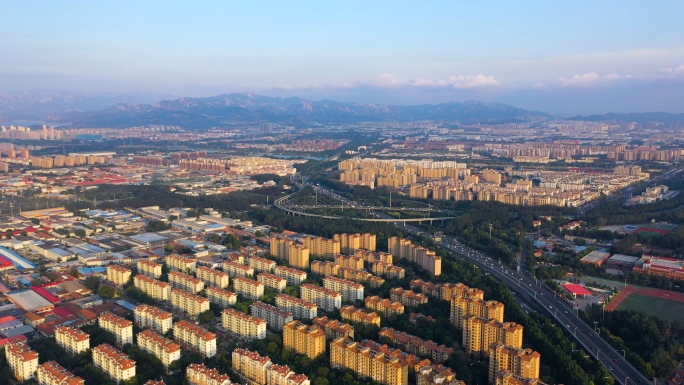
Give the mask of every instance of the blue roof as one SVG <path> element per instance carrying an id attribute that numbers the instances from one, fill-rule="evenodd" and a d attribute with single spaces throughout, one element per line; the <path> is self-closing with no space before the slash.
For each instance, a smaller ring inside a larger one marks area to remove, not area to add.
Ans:
<path id="1" fill-rule="evenodd" d="M 24 268 L 37 268 L 38 265 L 30 261 L 10 250 L 4 247 L 0 247 L 0 256 L 4 257 L 13 263 L 15 267 Z"/>
<path id="2" fill-rule="evenodd" d="M 587 249 L 587 246 L 577 246 L 572 249 L 575 253 L 578 253 L 583 251 Z"/>
<path id="3" fill-rule="evenodd" d="M 543 241 L 537 240 L 536 239 L 533 243 L 533 244 L 535 247 L 540 248 L 546 246 L 547 243 Z"/>
<path id="4" fill-rule="evenodd" d="M 118 303 L 117 304 L 129 310 L 133 311 L 137 306 L 138 305 L 136 305 L 124 300 L 118 300 L 114 302 Z"/>
<path id="5" fill-rule="evenodd" d="M 89 275 L 105 273 L 107 269 L 105 268 L 107 267 L 80 267 L 76 269 L 80 272 L 78 273 L 85 276 Z"/>

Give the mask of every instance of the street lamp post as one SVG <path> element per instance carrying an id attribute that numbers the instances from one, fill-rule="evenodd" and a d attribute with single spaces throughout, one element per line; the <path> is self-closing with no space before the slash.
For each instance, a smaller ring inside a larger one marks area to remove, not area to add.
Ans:
<path id="1" fill-rule="evenodd" d="M 601 350 L 599 349 L 597 352 L 597 360 L 599 360 L 599 355 Z"/>
<path id="2" fill-rule="evenodd" d="M 623 354 L 623 359 L 627 359 L 626 358 L 625 350 L 622 350 Z"/>
<path id="3" fill-rule="evenodd" d="M 627 381 L 629 378 L 629 376 L 627 376 L 625 380 L 624 385 L 627 385 Z"/>

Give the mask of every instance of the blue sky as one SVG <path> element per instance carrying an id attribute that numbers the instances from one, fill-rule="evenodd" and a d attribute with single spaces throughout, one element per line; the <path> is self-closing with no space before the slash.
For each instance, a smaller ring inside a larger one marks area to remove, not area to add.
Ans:
<path id="1" fill-rule="evenodd" d="M 566 114 L 607 112 L 652 111 L 684 112 L 684 30 L 681 23 L 684 5 L 681 1 L 453 1 L 289 1 L 190 2 L 156 1 L 42 1 L 2 2 L 0 10 L 0 92 L 40 89 L 117 92 L 148 92 L 182 96 L 199 96 L 240 91 L 251 91 L 269 95 L 335 99 L 345 101 L 411 104 L 473 99 L 504 102 L 525 108 Z"/>

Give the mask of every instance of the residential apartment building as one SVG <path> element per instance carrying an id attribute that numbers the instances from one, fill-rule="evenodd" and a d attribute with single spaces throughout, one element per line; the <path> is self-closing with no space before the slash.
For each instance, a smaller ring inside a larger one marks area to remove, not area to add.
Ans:
<path id="1" fill-rule="evenodd" d="M 253 277 L 255 272 L 253 268 L 249 266 L 241 264 L 237 262 L 233 261 L 229 261 L 222 264 L 223 270 L 224 272 L 228 273 L 230 277 Z"/>
<path id="2" fill-rule="evenodd" d="M 234 278 L 233 282 L 233 286 L 236 293 L 243 296 L 248 299 L 253 300 L 257 300 L 264 295 L 264 291 L 265 285 L 261 282 L 240 276 Z"/>
<path id="3" fill-rule="evenodd" d="M 109 264 L 107 267 L 107 280 L 119 286 L 121 286 L 127 283 L 131 277 L 131 270 L 123 266 L 116 264 Z"/>
<path id="4" fill-rule="evenodd" d="M 223 309 L 222 316 L 222 322 L 223 328 L 246 339 L 262 339 L 266 337 L 266 331 L 267 325 L 265 319 L 248 315 L 232 308 Z"/>
<path id="5" fill-rule="evenodd" d="M 471 288 L 461 283 L 438 283 L 426 282 L 419 279 L 415 279 L 410 282 L 410 288 L 413 290 L 418 290 L 429 297 L 449 301 L 455 296 L 483 300 L 484 298 L 484 294 L 482 290 L 475 288 Z"/>
<path id="6" fill-rule="evenodd" d="M 267 385 L 267 370 L 272 364 L 269 357 L 262 357 L 256 352 L 240 348 L 235 348 L 232 353 L 232 370 L 248 380 L 248 383 L 252 384 Z"/>
<path id="7" fill-rule="evenodd" d="M 291 239 L 283 237 L 271 237 L 269 240 L 269 253 L 273 256 L 281 260 L 287 260 L 290 247 L 295 245 L 295 241 Z"/>
<path id="8" fill-rule="evenodd" d="M 249 261 L 249 266 L 253 268 L 255 272 L 259 273 L 261 272 L 272 273 L 277 265 L 275 261 L 266 258 L 258 257 L 251 257 Z"/>
<path id="9" fill-rule="evenodd" d="M 274 270 L 274 275 L 281 277 L 286 279 L 288 285 L 300 285 L 303 281 L 307 279 L 307 273 L 301 270 L 283 266 L 277 266 Z"/>
<path id="10" fill-rule="evenodd" d="M 166 257 L 165 262 L 170 269 L 186 273 L 195 272 L 197 265 L 197 260 L 193 258 L 186 257 L 176 254 L 171 254 Z"/>
<path id="11" fill-rule="evenodd" d="M 172 329 L 173 324 L 172 313 L 164 311 L 161 309 L 150 305 L 140 304 L 134 310 L 134 317 L 136 325 L 142 328 L 148 328 L 162 334 L 166 333 L 168 330 Z"/>
<path id="12" fill-rule="evenodd" d="M 213 302 L 223 308 L 227 308 L 228 306 L 233 305 L 237 303 L 237 294 L 233 292 L 212 286 L 206 288 L 207 299 L 208 298 L 212 304 Z"/>
<path id="13" fill-rule="evenodd" d="M 354 256 L 360 257 L 368 264 L 379 262 L 388 263 L 386 264 L 393 265 L 393 258 L 392 254 L 384 252 L 373 252 L 365 250 L 355 250 Z"/>
<path id="14" fill-rule="evenodd" d="M 136 362 L 131 359 L 125 354 L 108 344 L 104 343 L 92 349 L 92 357 L 94 365 L 101 369 L 116 381 L 125 381 L 136 375 Z"/>
<path id="15" fill-rule="evenodd" d="M 380 288 L 386 281 L 386 280 L 380 277 L 375 276 L 371 276 L 368 280 L 368 283 L 371 288 Z"/>
<path id="16" fill-rule="evenodd" d="M 530 379 L 535 379 L 539 378 L 540 357 L 539 353 L 530 349 L 519 349 L 505 346 L 500 340 L 491 344 L 489 348 L 489 379 L 490 383 L 495 383 L 496 374 L 503 370 L 510 370 L 514 375 Z"/>
<path id="17" fill-rule="evenodd" d="M 49 361 L 42 364 L 37 367 L 37 377 L 39 385 L 85 385 L 84 379 L 74 375 L 56 362 L 54 361 Z"/>
<path id="18" fill-rule="evenodd" d="M 195 278 L 189 275 L 176 271 L 172 271 L 168 273 L 169 282 L 174 289 L 178 289 L 186 291 L 192 293 L 197 293 L 204 289 L 204 282 L 200 279 Z"/>
<path id="19" fill-rule="evenodd" d="M 171 292 L 171 303 L 174 307 L 187 313 L 193 318 L 205 311 L 209 310 L 210 306 L 210 301 L 206 298 L 178 289 L 173 289 Z"/>
<path id="20" fill-rule="evenodd" d="M 60 346 L 70 354 L 73 355 L 79 354 L 90 349 L 90 336 L 86 333 L 79 329 L 68 326 L 58 326 L 54 331 L 55 338 L 59 346 Z"/>
<path id="21" fill-rule="evenodd" d="M 341 307 L 342 297 L 340 293 L 326 288 L 310 284 L 304 284 L 300 286 L 300 298 L 305 301 L 314 303 L 319 307 L 327 311 L 332 311 Z"/>
<path id="22" fill-rule="evenodd" d="M 186 378 L 191 385 L 233 385 L 228 375 L 219 373 L 216 369 L 208 368 L 203 363 L 191 363 L 186 370 Z"/>
<path id="23" fill-rule="evenodd" d="M 315 325 L 310 326 L 302 323 L 297 320 L 288 323 L 283 326 L 283 346 L 293 350 L 298 353 L 305 355 L 313 360 L 320 355 L 325 353 L 326 345 L 325 333 L 323 329 Z"/>
<path id="24" fill-rule="evenodd" d="M 428 303 L 428 297 L 421 293 L 416 293 L 411 290 L 406 290 L 402 288 L 392 288 L 390 291 L 390 297 L 391 301 L 396 301 L 401 302 L 404 306 L 409 307 L 416 307 L 420 305 Z"/>
<path id="25" fill-rule="evenodd" d="M 17 341 L 13 341 L 5 344 L 5 353 L 8 364 L 14 376 L 18 381 L 22 382 L 34 377 L 38 366 L 38 362 L 39 354 L 36 352 L 30 349 L 30 347 L 23 342 Z"/>
<path id="26" fill-rule="evenodd" d="M 332 239 L 340 241 L 340 252 L 343 254 L 349 254 L 353 255 L 357 250 L 362 249 L 367 250 L 372 252 L 376 250 L 376 240 L 377 238 L 375 234 L 366 233 L 362 234 L 357 233 L 355 234 L 348 234 L 345 233 L 341 234 L 335 234 Z"/>
<path id="27" fill-rule="evenodd" d="M 536 378 L 526 378 L 521 376 L 515 375 L 512 371 L 508 370 L 502 370 L 496 373 L 494 385 L 545 385 L 540 379 Z"/>
<path id="28" fill-rule="evenodd" d="M 339 275 L 339 271 L 340 267 L 337 263 L 329 261 L 323 261 L 315 260 L 311 262 L 310 266 L 312 273 L 325 276 L 330 275 L 336 276 Z"/>
<path id="29" fill-rule="evenodd" d="M 117 346 L 122 347 L 126 344 L 133 344 L 133 322 L 109 312 L 104 312 L 98 318 L 98 322 L 99 326 L 113 334 L 116 338 Z"/>
<path id="30" fill-rule="evenodd" d="M 370 273 L 364 270 L 359 270 L 346 267 L 340 267 L 338 277 L 354 282 L 358 283 L 362 283 L 371 282 L 374 276 Z"/>
<path id="31" fill-rule="evenodd" d="M 313 324 L 319 326 L 324 330 L 327 340 L 333 340 L 341 337 L 345 337 L 350 339 L 354 339 L 354 327 L 350 324 L 341 322 L 338 320 L 333 319 L 329 319 L 326 315 L 322 317 L 317 317 L 312 320 Z"/>
<path id="32" fill-rule="evenodd" d="M 451 301 L 450 320 L 452 324 L 461 329 L 463 329 L 465 324 L 464 319 L 467 315 L 474 315 L 477 317 L 489 320 L 489 319 L 493 319 L 499 322 L 503 322 L 504 310 L 504 304 L 493 300 L 487 301 L 476 299 L 454 296 Z"/>
<path id="33" fill-rule="evenodd" d="M 435 365 L 430 365 L 422 367 L 419 371 L 416 372 L 416 385 L 466 385 L 463 381 L 456 379 L 454 372 L 451 369 L 440 364 Z"/>
<path id="34" fill-rule="evenodd" d="M 305 301 L 299 298 L 284 294 L 278 294 L 275 299 L 276 305 L 279 309 L 287 311 L 293 314 L 293 318 L 298 319 L 311 319 L 316 318 L 318 306 L 314 303 Z"/>
<path id="35" fill-rule="evenodd" d="M 139 274 L 134 277 L 134 286 L 153 298 L 158 300 L 162 300 L 166 301 L 171 298 L 171 284 L 166 282 L 160 281 L 146 276 L 141 274 Z"/>
<path id="36" fill-rule="evenodd" d="M 379 336 L 389 339 L 393 344 L 402 348 L 402 350 L 411 354 L 428 357 L 434 362 L 439 363 L 446 361 L 454 352 L 454 348 L 438 344 L 430 340 L 427 341 L 402 331 L 399 331 L 392 328 L 385 327 L 378 332 Z"/>
<path id="37" fill-rule="evenodd" d="M 374 311 L 386 317 L 389 317 L 395 314 L 403 314 L 405 309 L 404 305 L 398 301 L 391 302 L 388 298 L 383 299 L 377 296 L 371 296 L 364 299 L 365 307 Z"/>
<path id="38" fill-rule="evenodd" d="M 302 242 L 303 246 L 309 249 L 310 254 L 311 254 L 329 259 L 333 259 L 335 255 L 340 254 L 340 241 L 335 241 L 334 239 L 330 239 L 321 237 L 306 236 L 302 238 Z"/>
<path id="39" fill-rule="evenodd" d="M 286 323 L 293 321 L 293 314 L 285 310 L 282 310 L 274 306 L 258 301 L 250 305 L 250 314 L 255 317 L 265 319 L 268 327 L 274 330 L 280 331 Z"/>
<path id="40" fill-rule="evenodd" d="M 345 320 L 356 323 L 369 324 L 374 324 L 379 327 L 381 323 L 381 317 L 375 312 L 368 312 L 363 309 L 358 309 L 351 305 L 340 307 L 340 314 L 342 319 Z"/>
<path id="41" fill-rule="evenodd" d="M 410 240 L 394 237 L 388 239 L 388 252 L 399 259 L 406 259 L 418 264 L 432 275 L 441 275 L 441 257 L 437 256 L 434 252 L 420 246 L 413 245 Z"/>
<path id="42" fill-rule="evenodd" d="M 401 267 L 397 266 L 393 266 L 393 265 L 382 262 L 377 262 L 372 264 L 371 270 L 375 275 L 384 276 L 391 279 L 401 279 L 405 277 L 405 269 Z"/>
<path id="43" fill-rule="evenodd" d="M 162 265 L 145 259 L 137 261 L 136 266 L 139 274 L 142 274 L 151 278 L 155 279 L 159 279 L 162 274 Z"/>
<path id="44" fill-rule="evenodd" d="M 339 338 L 330 343 L 330 364 L 333 369 L 350 369 L 361 377 L 371 379 L 385 385 L 408 385 L 408 371 L 409 365 L 398 357 L 394 356 L 389 356 L 383 352 L 375 350 L 369 345 L 362 342 L 357 342 L 343 338 Z"/>
<path id="45" fill-rule="evenodd" d="M 363 258 L 351 255 L 343 255 L 339 254 L 334 256 L 334 260 L 336 264 L 337 264 L 341 267 L 345 267 L 353 269 L 360 270 L 364 268 L 364 262 Z"/>
<path id="46" fill-rule="evenodd" d="M 267 377 L 267 385 L 310 385 L 310 381 L 308 379 L 306 375 L 300 374 L 296 374 L 290 370 L 289 366 L 283 365 L 272 364 L 266 369 Z"/>
<path id="47" fill-rule="evenodd" d="M 273 289 L 279 292 L 281 292 L 285 289 L 287 285 L 287 281 L 286 279 L 266 272 L 262 272 L 257 275 L 257 281 L 261 283 L 265 286 Z"/>
<path id="48" fill-rule="evenodd" d="M 356 301 L 360 301 L 364 299 L 364 289 L 363 285 L 344 279 L 336 277 L 330 276 L 326 276 L 323 280 L 324 288 L 335 292 L 339 292 L 343 299 L 353 302 Z"/>
<path id="49" fill-rule="evenodd" d="M 137 334 L 137 345 L 146 351 L 152 354 L 160 360 L 166 368 L 174 361 L 180 359 L 181 353 L 181 349 L 179 345 L 157 333 L 151 330 L 147 329 Z"/>
<path id="50" fill-rule="evenodd" d="M 203 281 L 209 286 L 217 287 L 221 289 L 225 289 L 229 284 L 229 274 L 225 272 L 203 266 L 200 266 L 196 268 L 197 277 Z"/>
<path id="51" fill-rule="evenodd" d="M 463 344 L 467 354 L 471 354 L 481 358 L 487 357 L 492 343 L 499 341 L 503 342 L 505 346 L 509 346 L 518 349 L 522 348 L 523 330 L 523 326 L 512 322 L 503 323 L 489 318 L 489 320 L 472 315 L 468 315 L 464 317 L 463 338 Z"/>
<path id="52" fill-rule="evenodd" d="M 217 344 L 216 335 L 199 326 L 185 320 L 182 320 L 174 324 L 173 333 L 174 339 L 183 348 L 197 352 L 206 358 L 214 356 L 217 350 Z"/>

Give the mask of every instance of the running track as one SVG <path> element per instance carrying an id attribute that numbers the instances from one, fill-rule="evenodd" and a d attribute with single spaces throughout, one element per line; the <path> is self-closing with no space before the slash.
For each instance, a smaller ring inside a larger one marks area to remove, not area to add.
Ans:
<path id="1" fill-rule="evenodd" d="M 661 298 L 684 303 L 684 293 L 668 291 L 659 289 L 641 287 L 627 286 L 619 291 L 619 293 L 605 308 L 606 311 L 611 311 L 617 308 L 630 294 L 635 293 L 647 296 Z"/>

